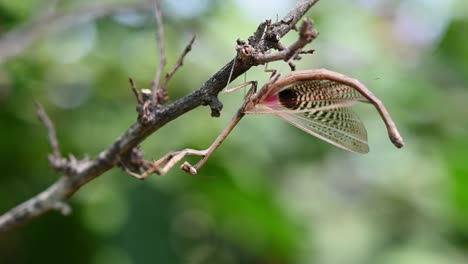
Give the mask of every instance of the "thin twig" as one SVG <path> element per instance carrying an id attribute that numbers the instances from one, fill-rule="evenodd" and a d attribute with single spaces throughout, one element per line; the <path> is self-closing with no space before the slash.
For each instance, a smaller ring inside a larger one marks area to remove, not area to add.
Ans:
<path id="1" fill-rule="evenodd" d="M 167 90 L 167 86 L 169 81 L 180 67 L 184 64 L 183 63 L 185 57 L 191 50 L 196 37 L 194 34 L 192 38 L 183 51 L 181 55 L 174 66 L 166 75 L 160 87 L 159 91 L 161 94 L 160 103 L 163 104 L 168 100 Z"/>
<path id="2" fill-rule="evenodd" d="M 311 50 L 303 50 L 299 53 L 302 54 L 312 54 L 316 51 L 313 49 L 309 49 Z"/>
<path id="3" fill-rule="evenodd" d="M 143 99 L 141 94 L 139 90 L 138 90 L 136 85 L 133 79 L 131 78 L 129 78 L 129 82 L 130 82 L 133 93 L 134 93 L 137 100 L 138 105 L 144 104 L 143 103 Z"/>
<path id="4" fill-rule="evenodd" d="M 166 65 L 165 51 L 164 44 L 164 40 L 163 23 L 159 5 L 158 0 L 154 0 L 154 4 L 153 13 L 156 21 L 157 29 L 157 34 L 156 36 L 159 49 L 159 63 L 158 68 L 156 72 L 155 78 L 152 83 L 153 97 L 153 104 L 159 107 L 163 104 L 161 103 L 163 96 L 164 98 L 165 91 L 162 90 L 160 86 L 161 82 L 162 74 Z"/>
<path id="5" fill-rule="evenodd" d="M 48 131 L 48 138 L 52 149 L 53 157 L 56 158 L 60 158 L 61 156 L 58 140 L 57 140 L 55 128 L 53 123 L 46 113 L 43 107 L 40 103 L 36 101 L 35 103 L 37 114 L 39 118 L 47 129 Z"/>

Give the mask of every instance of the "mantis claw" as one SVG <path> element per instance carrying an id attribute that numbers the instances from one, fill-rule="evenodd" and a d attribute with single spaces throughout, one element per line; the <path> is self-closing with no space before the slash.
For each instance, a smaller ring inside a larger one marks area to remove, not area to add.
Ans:
<path id="1" fill-rule="evenodd" d="M 197 173 L 197 169 L 189 163 L 186 161 L 181 165 L 180 169 L 181 169 L 186 172 L 192 175 L 196 175 Z"/>

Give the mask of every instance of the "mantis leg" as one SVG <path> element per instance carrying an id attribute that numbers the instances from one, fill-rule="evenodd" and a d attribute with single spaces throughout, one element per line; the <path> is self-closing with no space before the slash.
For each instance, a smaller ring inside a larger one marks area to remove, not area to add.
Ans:
<path id="1" fill-rule="evenodd" d="M 241 107 L 234 116 L 230 122 L 222 132 L 215 140 L 208 149 L 204 150 L 204 154 L 202 159 L 198 163 L 193 166 L 189 163 L 186 160 L 181 167 L 181 169 L 193 175 L 197 174 L 198 170 L 205 164 L 214 152 L 221 144 L 226 138 L 234 128 L 245 115 L 243 112 L 243 107 Z"/>

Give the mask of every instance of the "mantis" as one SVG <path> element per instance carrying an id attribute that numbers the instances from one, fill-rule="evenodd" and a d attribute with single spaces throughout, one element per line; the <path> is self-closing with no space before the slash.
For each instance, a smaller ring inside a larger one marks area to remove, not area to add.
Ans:
<path id="1" fill-rule="evenodd" d="M 203 157 L 195 166 L 185 162 L 181 165 L 181 169 L 193 175 L 197 174 L 198 170 L 203 166 L 244 116 L 250 114 L 272 114 L 277 116 L 306 132 L 318 138 L 348 151 L 359 153 L 367 153 L 369 149 L 367 141 L 367 133 L 363 123 L 350 107 L 357 103 L 368 103 L 374 106 L 380 115 L 386 126 L 390 140 L 398 148 L 404 147 L 404 143 L 393 120 L 382 102 L 360 81 L 342 74 L 325 69 L 314 69 L 310 70 L 293 71 L 281 77 L 278 72 L 274 72 L 271 78 L 261 89 L 257 91 L 257 82 L 252 81 L 229 89 L 225 92 L 231 92 L 246 86 L 251 85 L 246 95 L 243 103 L 227 126 L 215 140 L 207 150 L 186 149 L 170 153 L 158 160 L 153 162 L 153 167 L 142 175 L 134 176 L 142 179 L 154 172 L 164 174 L 169 170 L 186 155 L 197 155 Z"/>
<path id="2" fill-rule="evenodd" d="M 282 77 L 277 73 L 257 92 L 257 82 L 251 82 L 229 89 L 227 93 L 249 85 L 253 85 L 246 95 L 245 100 L 228 125 L 208 149 L 200 153 L 203 157 L 197 164 L 193 166 L 186 162 L 180 167 L 185 171 L 191 174 L 196 174 L 199 168 L 203 166 L 210 157 L 238 123 L 247 114 L 272 114 L 277 116 L 308 133 L 336 146 L 346 150 L 358 153 L 367 153 L 369 149 L 367 141 L 367 133 L 363 123 L 350 107 L 356 103 L 360 102 L 372 104 L 378 111 L 386 126 L 390 140 L 398 148 L 404 147 L 404 143 L 393 120 L 383 104 L 364 84 L 357 80 L 336 72 L 325 69 L 294 71 Z"/>

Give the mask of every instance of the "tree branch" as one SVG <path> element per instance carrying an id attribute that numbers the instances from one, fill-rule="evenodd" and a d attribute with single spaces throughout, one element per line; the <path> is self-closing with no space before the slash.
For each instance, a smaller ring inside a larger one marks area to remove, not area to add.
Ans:
<path id="1" fill-rule="evenodd" d="M 18 27 L 18 29 L 4 34 L 0 39 L 0 64 L 12 57 L 22 52 L 38 39 L 42 36 L 50 32 L 68 28 L 74 25 L 94 20 L 98 18 L 118 13 L 125 13 L 137 11 L 143 11 L 150 7 L 150 3 L 147 1 L 140 1 L 142 2 L 130 3 L 116 3 L 95 5 L 83 7 L 72 11 L 59 13 L 50 11 L 44 12 L 38 17 L 33 19 Z"/>
<path id="2" fill-rule="evenodd" d="M 44 124 L 48 131 L 48 136 L 52 149 L 52 154 L 54 158 L 57 158 L 61 157 L 61 154 L 58 141 L 56 135 L 56 133 L 54 125 L 50 119 L 47 115 L 44 109 L 40 103 L 36 102 L 35 101 L 36 109 L 39 118 Z"/>
<path id="3" fill-rule="evenodd" d="M 157 29 L 157 40 L 159 51 L 159 65 L 157 69 L 155 78 L 152 83 L 153 95 L 153 105 L 155 105 L 159 108 L 168 100 L 167 91 L 161 87 L 161 82 L 162 74 L 166 65 L 166 61 L 164 43 L 164 33 L 163 28 L 162 15 L 159 6 L 158 0 L 154 0 L 154 16 L 156 21 Z"/>
<path id="4" fill-rule="evenodd" d="M 196 37 L 195 34 L 185 48 L 183 52 L 172 69 L 167 73 L 165 77 L 160 86 L 160 90 L 165 91 L 166 98 L 167 96 L 167 86 L 169 81 L 173 76 L 176 72 L 183 64 L 184 59 L 187 54 L 191 51 L 193 43 L 194 43 Z"/>
<path id="5" fill-rule="evenodd" d="M 235 66 L 232 72 L 231 81 L 241 75 L 253 66 L 262 64 L 253 57 L 243 60 L 236 56 L 209 79 L 201 87 L 185 97 L 181 98 L 161 109 L 156 109 L 152 112 L 153 118 L 145 122 L 136 122 L 119 138 L 107 149 L 103 151 L 94 159 L 70 160 L 69 163 L 74 167 L 47 189 L 37 195 L 0 216 L 0 232 L 9 230 L 50 210 L 63 207 L 64 202 L 68 199 L 85 184 L 117 165 L 122 154 L 138 146 L 144 139 L 169 122 L 197 107 L 203 105 L 210 105 L 212 116 L 219 116 L 222 109 L 222 104 L 217 97 L 218 93 L 225 87 L 235 60 Z M 259 54 L 263 53 L 274 47 L 283 36 L 292 29 L 299 20 L 318 0 L 302 0 L 297 4 L 296 8 L 287 14 L 280 22 L 270 25 L 265 34 L 256 34 L 248 40 L 253 47 L 255 52 Z"/>

